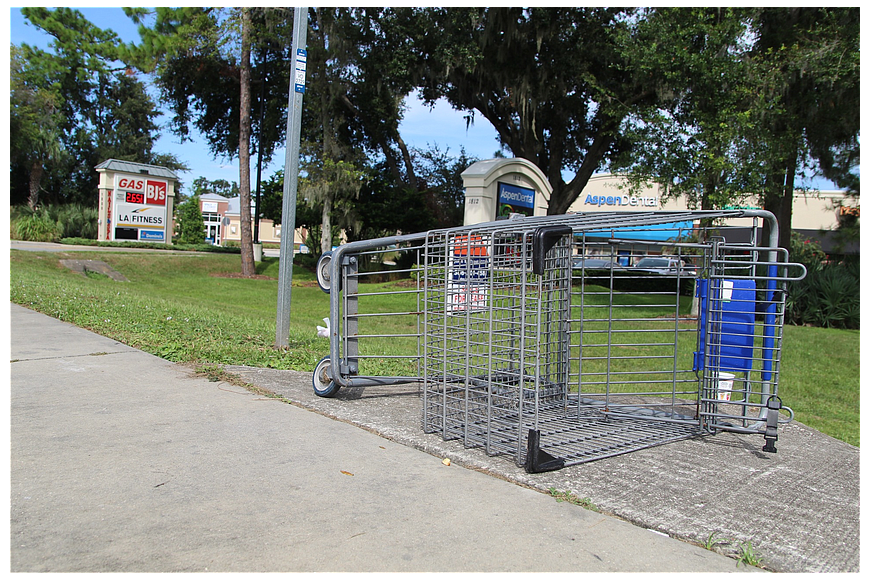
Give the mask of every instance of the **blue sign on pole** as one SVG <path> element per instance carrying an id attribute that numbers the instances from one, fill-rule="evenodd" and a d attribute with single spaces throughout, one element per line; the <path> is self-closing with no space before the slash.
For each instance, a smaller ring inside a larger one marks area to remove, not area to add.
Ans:
<path id="1" fill-rule="evenodd" d="M 303 49 L 297 49 L 297 55 L 295 67 L 295 76 L 294 80 L 295 86 L 295 92 L 300 93 L 305 93 L 305 79 L 307 64 L 307 50 Z"/>

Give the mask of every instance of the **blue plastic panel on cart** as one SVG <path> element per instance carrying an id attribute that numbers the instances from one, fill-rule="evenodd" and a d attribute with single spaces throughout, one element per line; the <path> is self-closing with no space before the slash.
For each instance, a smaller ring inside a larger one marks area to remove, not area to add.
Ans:
<path id="1" fill-rule="evenodd" d="M 721 295 L 722 320 L 721 329 L 721 344 L 719 368 L 723 370 L 748 371 L 752 368 L 756 298 L 756 288 L 754 280 L 724 280 Z M 730 288 L 726 287 L 729 283 L 734 285 Z"/>
<path id="2" fill-rule="evenodd" d="M 752 370 L 753 355 L 756 297 L 756 286 L 754 280 L 722 280 L 713 282 L 714 293 L 711 297 L 709 312 L 705 311 L 701 312 L 701 340 L 702 352 L 695 353 L 694 370 L 703 370 L 705 358 L 721 370 L 728 370 L 742 372 Z M 710 280 L 702 279 L 698 281 L 698 294 L 703 304 L 710 287 Z M 705 336 L 708 318 L 712 321 L 709 337 Z"/>

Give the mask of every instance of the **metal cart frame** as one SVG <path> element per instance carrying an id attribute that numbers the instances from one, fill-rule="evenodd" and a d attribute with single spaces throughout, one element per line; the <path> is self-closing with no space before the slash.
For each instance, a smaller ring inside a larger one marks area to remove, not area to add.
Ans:
<path id="1" fill-rule="evenodd" d="M 779 398 L 779 372 L 786 284 L 806 275 L 802 265 L 788 263 L 788 253 L 778 247 L 778 227 L 774 216 L 764 210 L 695 212 L 618 212 L 526 217 L 342 245 L 318 263 L 318 282 L 330 295 L 330 353 L 316 367 L 312 383 L 319 396 L 333 396 L 342 387 L 421 383 L 423 429 L 494 454 L 509 454 L 529 472 L 545 471 L 721 430 L 765 436 L 764 451 L 774 452 L 778 426 L 794 416 Z M 415 283 L 400 289 L 361 291 L 360 281 L 380 271 L 362 272 L 359 265 L 369 256 L 383 256 L 396 247 L 414 254 L 414 267 L 400 272 L 414 275 Z M 614 266 L 602 271 L 588 271 L 584 259 L 593 254 L 617 262 L 664 250 L 692 260 L 700 272 L 678 270 L 661 277 Z M 753 221 L 749 241 L 734 245 L 701 225 L 740 219 Z M 407 310 L 367 312 L 359 307 L 362 300 L 387 294 L 410 294 L 416 304 Z M 408 333 L 360 333 L 360 321 L 379 316 L 410 318 Z M 389 376 L 361 373 L 366 358 L 406 360 L 410 373 Z M 683 223 L 692 235 L 664 241 L 642 240 L 644 232 Z M 360 343 L 374 340 L 404 342 L 407 351 L 390 355 L 361 352 Z M 697 314 L 681 312 L 684 286 L 693 286 Z M 759 220 L 767 223 L 769 243 L 762 247 L 756 240 Z M 688 362 L 685 354 L 687 339 L 695 343 Z M 658 290 L 632 289 L 654 281 Z M 664 309 L 665 316 L 650 318 L 648 312 Z"/>

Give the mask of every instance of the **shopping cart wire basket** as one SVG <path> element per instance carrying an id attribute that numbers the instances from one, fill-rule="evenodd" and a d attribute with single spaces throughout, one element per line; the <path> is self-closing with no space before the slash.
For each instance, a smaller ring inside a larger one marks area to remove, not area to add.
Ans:
<path id="1" fill-rule="evenodd" d="M 780 399 L 779 382 L 786 284 L 804 278 L 804 266 L 788 262 L 788 253 L 778 246 L 778 229 L 774 215 L 760 209 L 696 212 L 617 212 L 526 217 L 350 243 L 322 257 L 317 268 L 319 286 L 330 294 L 329 354 L 316 366 L 312 382 L 318 396 L 334 396 L 343 387 L 420 384 L 423 430 L 496 455 L 509 455 L 529 472 L 546 471 L 688 438 L 725 431 L 764 436 L 764 451 L 775 452 L 779 426 L 794 417 Z M 667 256 L 666 267 L 643 269 L 643 257 Z M 767 225 L 768 243 L 760 244 L 761 224 Z M 393 259 L 408 264 L 407 268 L 386 268 Z M 404 276 L 400 282 L 384 283 L 387 276 Z M 742 232 L 744 239 L 734 242 L 732 232 Z"/>

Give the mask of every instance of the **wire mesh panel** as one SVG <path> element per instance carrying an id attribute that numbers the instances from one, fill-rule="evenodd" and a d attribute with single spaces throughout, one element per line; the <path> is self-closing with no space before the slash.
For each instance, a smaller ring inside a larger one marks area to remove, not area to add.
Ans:
<path id="1" fill-rule="evenodd" d="M 725 430 L 752 433 L 764 428 L 766 441 L 765 449 L 774 451 L 775 423 L 782 405 L 778 395 L 786 285 L 795 275 L 788 273 L 787 254 L 784 250 L 714 243 L 711 249 L 712 258 L 709 279 L 700 281 L 698 293 L 704 304 L 700 323 L 695 368 L 700 374 L 700 423 L 707 431 Z"/>
<path id="2" fill-rule="evenodd" d="M 461 438 L 467 446 L 485 446 L 487 453 L 523 453 L 526 427 L 537 422 L 541 409 L 551 405 L 565 406 L 567 371 L 567 317 L 570 295 L 570 230 L 563 228 L 525 231 L 506 229 L 493 232 L 435 232 L 427 240 L 424 309 L 424 431 L 441 433 L 446 439 Z"/>
<path id="3" fill-rule="evenodd" d="M 598 414 L 612 420 L 643 420 L 660 425 L 647 441 L 651 446 L 675 437 L 725 430 L 765 434 L 767 451 L 773 451 L 780 401 L 776 395 L 786 282 L 803 276 L 797 271 L 786 277 L 785 270 L 803 268 L 788 262 L 783 250 L 757 245 L 753 234 L 745 244 L 725 245 L 720 224 L 706 229 L 694 224 L 689 234 L 665 241 L 643 241 L 650 229 L 611 231 L 609 235 L 587 231 L 577 237 L 577 251 L 581 256 L 598 255 L 598 262 L 581 258 L 575 271 L 575 298 L 572 309 L 572 367 L 571 384 L 577 387 L 578 417 L 598 408 Z"/>
<path id="4" fill-rule="evenodd" d="M 694 397 L 697 392 L 697 383 L 687 353 L 694 342 L 697 318 L 691 313 L 693 274 L 687 269 L 672 274 L 640 271 L 614 266 L 605 271 L 578 268 L 572 312 L 572 359 L 578 361 L 572 379 L 582 397 L 605 402 L 608 412 L 618 413 L 623 406 L 635 407 L 639 396 L 659 397 L 647 403 L 676 415 L 683 415 L 675 408 L 681 397 Z M 650 251 L 648 246 L 617 254 L 631 242 L 620 241 L 606 244 L 613 256 L 620 255 L 633 259 L 643 256 L 639 251 Z M 578 240 L 578 250 L 589 252 L 597 244 L 582 235 Z"/>

